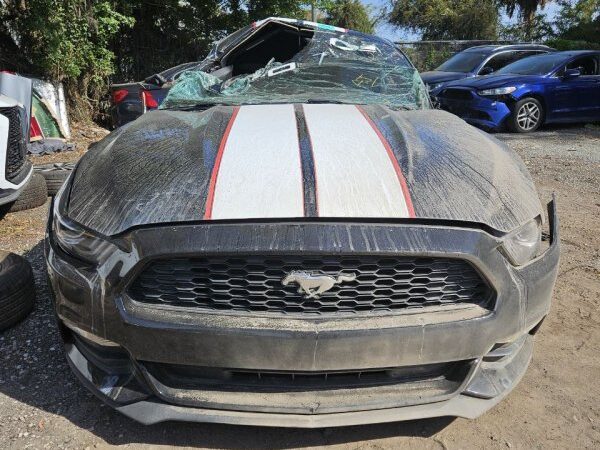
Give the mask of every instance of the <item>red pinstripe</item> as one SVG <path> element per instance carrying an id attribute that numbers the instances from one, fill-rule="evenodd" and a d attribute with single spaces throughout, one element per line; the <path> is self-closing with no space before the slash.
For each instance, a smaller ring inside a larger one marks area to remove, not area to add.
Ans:
<path id="1" fill-rule="evenodd" d="M 206 220 L 211 219 L 214 201 L 215 191 L 219 170 L 224 152 L 231 129 L 238 114 L 241 107 L 237 106 L 234 109 L 231 117 L 226 128 L 220 143 L 211 175 L 207 197 L 204 218 Z"/>
<path id="2" fill-rule="evenodd" d="M 414 218 L 416 217 L 409 189 L 407 183 L 400 166 L 389 143 L 377 126 L 364 110 L 361 106 L 356 105 L 357 108 L 373 129 L 379 138 L 386 150 L 389 158 L 393 166 L 400 184 L 407 207 L 409 215 L 409 217 Z"/>

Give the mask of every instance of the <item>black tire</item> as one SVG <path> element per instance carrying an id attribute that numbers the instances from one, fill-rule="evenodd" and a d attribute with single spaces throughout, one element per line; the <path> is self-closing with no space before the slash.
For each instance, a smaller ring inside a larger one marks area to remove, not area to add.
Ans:
<path id="1" fill-rule="evenodd" d="M 40 174 L 45 178 L 48 191 L 48 195 L 52 196 L 56 195 L 71 173 L 74 167 L 74 163 L 54 163 L 50 164 L 37 165 L 33 168 L 35 172 Z"/>
<path id="2" fill-rule="evenodd" d="M 33 274 L 30 264 L 22 257 L 12 253 L 0 251 L 0 331 L 4 330 L 22 320 L 29 314 L 33 307 L 35 299 L 35 286 Z"/>
<path id="3" fill-rule="evenodd" d="M 9 213 L 32 209 L 44 205 L 48 196 L 48 192 L 46 182 L 42 175 L 34 173 L 29 181 L 25 186 L 16 201 L 12 203 L 8 209 Z"/>
<path id="4" fill-rule="evenodd" d="M 518 133 L 526 133 L 535 131 L 544 123 L 545 113 L 543 106 L 540 101 L 531 97 L 527 97 L 517 102 L 514 106 L 511 114 L 507 121 L 507 125 L 510 131 Z"/>

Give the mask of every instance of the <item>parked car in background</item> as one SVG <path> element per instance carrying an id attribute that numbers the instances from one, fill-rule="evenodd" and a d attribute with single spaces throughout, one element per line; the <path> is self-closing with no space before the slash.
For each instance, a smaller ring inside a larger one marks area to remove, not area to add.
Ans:
<path id="1" fill-rule="evenodd" d="M 498 130 L 506 125 L 509 130 L 516 132 L 533 132 L 545 123 L 583 122 L 600 120 L 600 51 L 565 51 L 536 56 L 515 62 L 497 71 L 494 75 L 465 79 L 449 83 L 431 93 L 441 108 L 454 113 L 470 123 L 488 129 Z"/>
<path id="2" fill-rule="evenodd" d="M 512 45 L 485 45 L 472 47 L 454 55 L 435 70 L 421 73 L 422 79 L 430 91 L 440 87 L 446 82 L 483 75 L 488 75 L 515 61 L 519 60 L 523 58 L 553 51 L 555 50 L 545 45 L 531 44 L 514 44 Z"/>
<path id="3" fill-rule="evenodd" d="M 161 107 L 116 130 L 85 154 L 52 203 L 45 248 L 47 267 L 67 360 L 82 383 L 119 412 L 146 424 L 174 420 L 291 427 L 327 427 L 444 416 L 477 417 L 503 399 L 517 384 L 529 365 L 535 332 L 548 312 L 558 268 L 559 240 L 554 201 L 548 203 L 549 233 L 543 235 L 544 210 L 526 166 L 510 148 L 447 112 L 430 109 L 429 95 L 410 60 L 389 41 L 350 30 L 300 20 L 270 18 L 238 31 L 204 62 L 206 70 L 189 71 L 173 86 Z"/>
<path id="4" fill-rule="evenodd" d="M 27 158 L 28 116 L 25 108 L 12 98 L 0 95 L 0 207 L 16 200 L 32 175 L 32 165 Z"/>
<path id="5" fill-rule="evenodd" d="M 183 73 L 188 70 L 192 70 L 198 66 L 200 62 L 190 62 L 176 66 L 153 75 L 140 82 L 114 84 L 110 86 L 111 98 L 111 109 L 110 107 L 111 119 L 113 128 L 116 128 L 134 120 L 146 112 L 152 110 L 157 109 L 166 96 L 173 82 Z"/>

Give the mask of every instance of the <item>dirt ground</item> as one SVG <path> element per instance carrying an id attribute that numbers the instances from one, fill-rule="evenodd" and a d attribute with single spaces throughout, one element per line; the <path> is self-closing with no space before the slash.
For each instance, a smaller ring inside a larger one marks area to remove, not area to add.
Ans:
<path id="1" fill-rule="evenodd" d="M 122 416 L 102 404 L 78 383 L 65 363 L 56 329 L 44 269 L 42 242 L 48 205 L 29 211 L 13 214 L 0 221 L 0 248 L 24 254 L 34 267 L 38 295 L 35 310 L 27 320 L 0 335 L 0 448 L 103 448 L 114 446 L 138 448 L 142 445 L 217 448 L 304 448 L 328 446 L 335 448 L 440 448 L 444 449 L 497 448 L 600 448 L 600 169 L 600 128 L 596 126 L 551 128 L 528 136 L 496 134 L 517 151 L 526 162 L 535 180 L 542 200 L 547 200 L 553 191 L 557 193 L 561 225 L 562 259 L 551 312 L 537 336 L 533 361 L 524 379 L 508 398 L 478 420 L 443 418 L 399 423 L 316 430 L 276 429 L 218 425 L 171 423 L 145 427 Z M 95 132 L 82 137 L 82 142 L 96 138 Z M 62 159 L 45 157 L 45 161 Z M 79 155 L 66 155 L 69 160 Z"/>

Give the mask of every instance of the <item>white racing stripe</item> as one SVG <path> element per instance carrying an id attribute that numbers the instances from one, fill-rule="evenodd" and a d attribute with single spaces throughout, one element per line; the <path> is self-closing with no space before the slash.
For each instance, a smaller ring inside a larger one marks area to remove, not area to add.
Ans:
<path id="1" fill-rule="evenodd" d="M 212 219 L 279 218 L 304 216 L 303 184 L 297 128 L 293 105 L 254 105 L 241 107 L 229 134 L 219 169 L 215 189 Z"/>
<path id="2" fill-rule="evenodd" d="M 324 217 L 409 217 L 409 213 L 401 185 L 389 155 L 380 138 L 366 119 L 354 105 L 319 104 L 304 105 L 306 121 L 312 143 L 315 167 L 319 216 Z"/>

